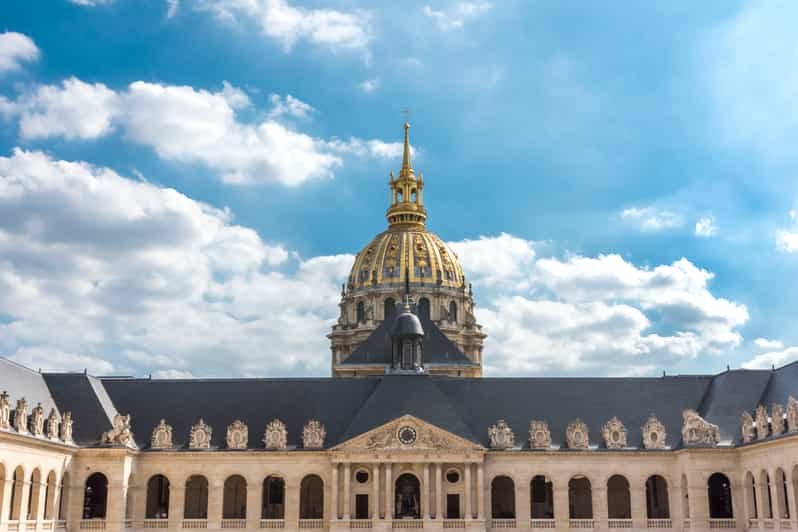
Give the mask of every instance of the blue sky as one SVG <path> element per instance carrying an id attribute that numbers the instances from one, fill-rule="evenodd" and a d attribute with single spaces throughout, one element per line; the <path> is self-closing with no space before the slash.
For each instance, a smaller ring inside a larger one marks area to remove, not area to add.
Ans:
<path id="1" fill-rule="evenodd" d="M 328 372 L 326 332 L 335 318 L 337 293 L 355 253 L 384 227 L 388 171 L 397 168 L 403 109 L 410 108 L 416 168 L 424 172 L 430 228 L 454 244 L 475 287 L 480 318 L 490 335 L 485 354 L 489 374 L 657 374 L 661 372 L 717 372 L 730 366 L 769 367 L 798 359 L 798 334 L 793 331 L 798 234 L 796 169 L 798 44 L 790 23 L 798 11 L 792 2 L 670 2 L 665 4 L 491 1 L 388 2 L 261 0 L 25 0 L 8 4 L 0 20 L 0 213 L 0 287 L 0 354 L 35 367 L 156 375 L 324 375 Z"/>

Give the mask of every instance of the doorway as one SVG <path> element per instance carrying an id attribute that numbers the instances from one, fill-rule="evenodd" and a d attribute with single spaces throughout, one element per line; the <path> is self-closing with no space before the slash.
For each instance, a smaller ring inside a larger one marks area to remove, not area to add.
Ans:
<path id="1" fill-rule="evenodd" d="M 461 515 L 460 510 L 460 498 L 459 494 L 446 494 L 446 519 L 460 519 Z"/>
<path id="2" fill-rule="evenodd" d="M 420 505 L 420 484 L 418 479 L 412 474 L 405 473 L 397 478 L 395 486 L 395 517 L 399 519 L 420 519 L 421 512 Z"/>

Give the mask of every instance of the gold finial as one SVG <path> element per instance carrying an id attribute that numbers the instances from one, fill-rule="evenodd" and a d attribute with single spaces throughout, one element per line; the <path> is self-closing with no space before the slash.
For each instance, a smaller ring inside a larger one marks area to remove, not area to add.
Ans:
<path id="1" fill-rule="evenodd" d="M 409 135 L 409 131 L 410 125 L 407 119 L 404 124 L 404 137 L 403 158 L 401 174 L 409 174 L 413 172 L 411 164 L 410 152 Z M 409 114 L 408 110 L 404 111 Z"/>

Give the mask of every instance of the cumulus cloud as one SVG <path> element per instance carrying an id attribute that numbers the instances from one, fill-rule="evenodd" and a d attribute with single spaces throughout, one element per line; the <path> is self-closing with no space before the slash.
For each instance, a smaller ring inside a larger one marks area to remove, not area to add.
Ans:
<path id="1" fill-rule="evenodd" d="M 708 290 L 713 274 L 697 267 L 685 259 L 650 269 L 638 267 L 616 255 L 554 257 L 537 255 L 534 243 L 507 234 L 450 244 L 460 257 L 467 274 L 474 283 L 480 304 L 476 315 L 489 334 L 485 349 L 485 361 L 489 374 L 514 374 L 536 372 L 564 373 L 643 374 L 706 354 L 721 353 L 735 348 L 743 341 L 738 329 L 749 319 L 745 306 L 715 296 Z"/>
<path id="2" fill-rule="evenodd" d="M 764 353 L 755 357 L 747 362 L 743 363 L 743 368 L 750 369 L 769 369 L 772 367 L 780 367 L 798 360 L 798 347 L 790 347 L 780 351 L 775 351 Z"/>
<path id="3" fill-rule="evenodd" d="M 221 21 L 255 20 L 259 25 L 262 34 L 279 42 L 286 52 L 290 52 L 298 41 L 305 40 L 313 44 L 333 51 L 365 49 L 371 39 L 368 13 L 361 11 L 343 12 L 330 9 L 309 9 L 290 5 L 287 0 L 200 0 L 197 4 L 198 9 L 211 12 Z"/>
<path id="4" fill-rule="evenodd" d="M 708 35 L 701 63 L 702 70 L 707 76 L 707 83 L 715 112 L 716 126 L 712 130 L 713 135 L 720 133 L 722 139 L 742 146 L 753 147 L 766 159 L 795 159 L 794 147 L 798 141 L 798 112 L 794 106 L 795 95 L 798 91 L 798 71 L 784 66 L 798 63 L 798 48 L 795 41 L 795 30 L 793 22 L 798 16 L 798 4 L 789 0 L 778 0 L 770 2 L 744 3 L 740 11 Z"/>
<path id="5" fill-rule="evenodd" d="M 36 60 L 39 56 L 39 50 L 31 38 L 21 33 L 7 31 L 0 35 L 0 74 L 21 68 L 21 63 Z"/>
<path id="6" fill-rule="evenodd" d="M 59 85 L 43 85 L 22 94 L 14 101 L 0 101 L 0 113 L 19 117 L 21 136 L 27 140 L 58 136 L 70 139 L 90 139 L 109 135 L 116 127 L 130 140 L 150 147 L 163 159 L 204 165 L 218 173 L 224 182 L 241 185 L 272 183 L 295 186 L 314 179 L 332 178 L 336 169 L 342 166 L 344 155 L 386 158 L 399 157 L 402 144 L 354 138 L 344 141 L 319 139 L 301 132 L 280 121 L 284 117 L 303 118 L 314 110 L 311 106 L 291 96 L 271 95 L 272 108 L 263 122 L 253 123 L 240 121 L 236 112 L 253 105 L 245 92 L 225 82 L 221 90 L 215 92 L 186 86 L 177 86 L 137 81 L 123 91 L 116 92 L 99 83 L 89 84 L 71 77 Z"/>
<path id="7" fill-rule="evenodd" d="M 627 208 L 621 211 L 620 216 L 621 220 L 644 232 L 657 232 L 680 227 L 684 224 L 684 218 L 679 214 L 669 210 L 656 208 L 652 206 L 646 207 L 635 207 Z"/>
<path id="8" fill-rule="evenodd" d="M 363 81 L 358 85 L 361 90 L 366 93 L 371 93 L 375 91 L 379 88 L 380 84 L 379 79 L 374 78 L 372 79 L 368 79 Z"/>
<path id="9" fill-rule="evenodd" d="M 763 338 L 758 338 L 753 341 L 759 347 L 765 349 L 781 349 L 784 347 L 782 341 L 776 340 L 771 340 Z"/>
<path id="10" fill-rule="evenodd" d="M 166 0 L 167 8 L 167 13 L 166 15 L 168 19 L 173 18 L 177 13 L 179 9 L 180 4 L 180 0 Z"/>
<path id="11" fill-rule="evenodd" d="M 789 212 L 792 222 L 792 226 L 787 228 L 778 229 L 775 236 L 777 248 L 782 251 L 788 253 L 792 253 L 798 251 L 798 212 L 794 210 Z"/>
<path id="12" fill-rule="evenodd" d="M 714 217 L 710 215 L 701 217 L 696 223 L 695 226 L 695 235 L 699 237 L 703 237 L 707 238 L 712 237 L 717 235 L 718 229 L 715 223 Z"/>
<path id="13" fill-rule="evenodd" d="M 447 9 L 437 10 L 426 4 L 422 9 L 423 13 L 428 17 L 434 21 L 440 30 L 445 31 L 462 28 L 468 20 L 477 18 L 487 12 L 492 8 L 492 4 L 488 2 L 479 2 L 461 1 L 455 3 Z"/>
<path id="14" fill-rule="evenodd" d="M 328 368 L 328 347 L 325 335 L 336 316 L 340 280 L 345 278 L 354 257 L 346 255 L 302 259 L 281 246 L 267 244 L 253 230 L 233 224 L 230 213 L 195 201 L 173 190 L 125 178 L 106 168 L 98 168 L 85 163 L 55 160 L 42 153 L 18 150 L 8 157 L 0 157 L 0 316 L 0 353 L 33 368 L 74 369 L 88 368 L 97 373 L 147 373 L 160 370 L 164 376 L 187 372 L 229 374 L 232 366 L 245 375 L 295 373 L 324 374 Z"/>

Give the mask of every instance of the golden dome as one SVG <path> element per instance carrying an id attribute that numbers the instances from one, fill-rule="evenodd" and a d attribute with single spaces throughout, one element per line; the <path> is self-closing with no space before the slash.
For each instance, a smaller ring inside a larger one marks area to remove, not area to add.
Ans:
<path id="1" fill-rule="evenodd" d="M 426 212 L 423 203 L 424 180 L 422 175 L 416 176 L 410 161 L 409 124 L 405 122 L 403 160 L 398 179 L 391 173 L 389 183 L 391 194 L 391 202 L 386 214 L 389 224 L 389 229 L 378 235 L 357 255 L 349 277 L 348 286 L 350 290 L 383 287 L 403 287 L 407 275 L 411 286 L 462 288 L 465 284 L 463 272 L 456 255 L 437 235 L 425 230 Z"/>

